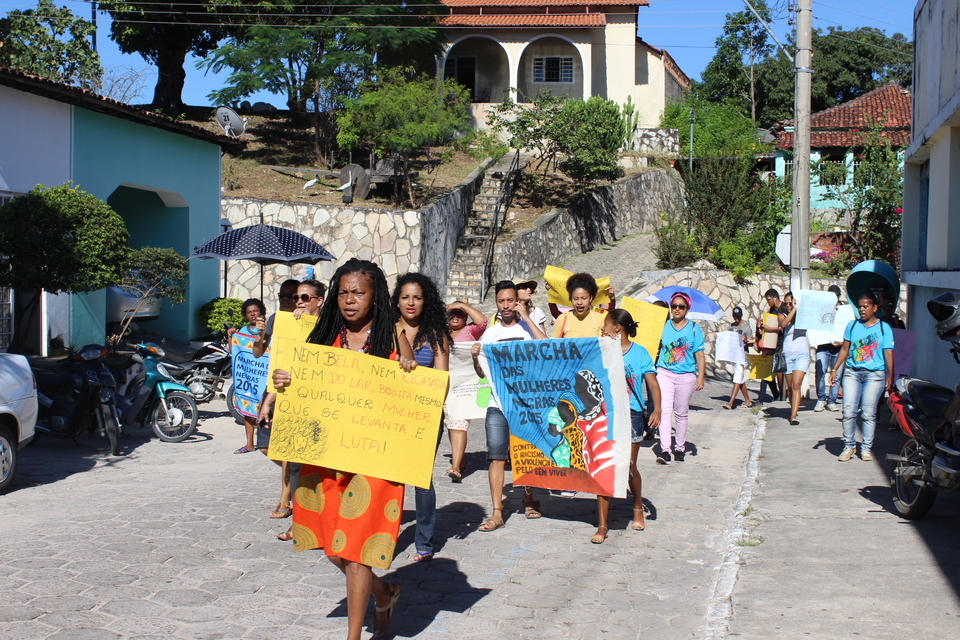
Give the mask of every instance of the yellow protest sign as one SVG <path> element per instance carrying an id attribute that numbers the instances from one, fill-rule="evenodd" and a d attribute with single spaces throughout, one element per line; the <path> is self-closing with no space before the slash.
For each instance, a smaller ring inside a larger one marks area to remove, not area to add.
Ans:
<path id="1" fill-rule="evenodd" d="M 548 291 L 548 302 L 561 306 L 571 307 L 572 303 L 567 292 L 566 287 L 567 280 L 574 273 L 558 267 L 547 265 L 544 272 L 544 277 L 550 288 Z M 605 293 L 606 288 L 610 286 L 610 277 L 597 278 L 598 293 L 593 302 L 594 306 L 600 305 L 610 302 L 609 296 Z"/>
<path id="2" fill-rule="evenodd" d="M 669 313 L 668 309 L 643 301 L 624 296 L 618 300 L 618 307 L 624 309 L 630 313 L 637 325 L 637 335 L 630 340 L 644 347 L 655 363 L 663 329 Z"/>
<path id="3" fill-rule="evenodd" d="M 773 380 L 772 365 L 772 356 L 768 356 L 757 354 L 747 354 L 750 368 L 748 378 L 752 379 Z"/>
<path id="4" fill-rule="evenodd" d="M 275 315 L 271 340 L 274 346 L 278 338 L 288 338 L 300 343 L 306 342 L 319 317 L 303 314 L 298 320 L 292 312 L 278 311 Z M 272 383 L 274 370 L 277 368 L 275 359 L 271 356 L 267 379 L 267 391 L 272 393 L 276 391 Z"/>
<path id="5" fill-rule="evenodd" d="M 345 349 L 297 342 L 288 338 L 274 338 L 272 359 L 279 369 L 291 372 L 292 383 L 277 394 L 268 456 L 272 459 L 304 463 L 429 488 L 444 400 L 448 383 L 448 373 L 424 367 L 405 374 L 397 362 Z"/>

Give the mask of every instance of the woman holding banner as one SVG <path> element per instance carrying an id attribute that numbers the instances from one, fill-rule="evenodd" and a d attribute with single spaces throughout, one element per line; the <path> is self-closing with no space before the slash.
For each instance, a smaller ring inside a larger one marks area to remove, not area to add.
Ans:
<path id="1" fill-rule="evenodd" d="M 642 479 L 636 464 L 639 449 L 645 432 L 644 405 L 642 394 L 642 381 L 646 381 L 652 404 L 648 426 L 655 429 L 660 423 L 660 391 L 653 362 L 644 347 L 631 341 L 637 335 L 637 325 L 629 312 L 623 309 L 614 309 L 606 316 L 602 330 L 602 336 L 619 340 L 623 352 L 625 373 L 629 395 L 632 433 L 631 442 L 631 458 L 628 483 L 633 496 L 633 517 L 630 527 L 638 532 L 645 529 L 642 501 Z M 610 497 L 598 495 L 598 530 L 589 540 L 595 544 L 602 544 L 606 538 L 608 530 L 607 519 Z"/>
<path id="2" fill-rule="evenodd" d="M 662 398 L 659 430 L 661 450 L 657 457 L 657 463 L 667 465 L 671 463 L 671 449 L 676 462 L 684 462 L 686 435 L 690 400 L 694 391 L 703 390 L 705 380 L 704 338 L 699 326 L 686 318 L 691 304 L 691 299 L 682 293 L 676 293 L 670 300 L 670 317 L 663 327 L 657 365 L 657 376 Z M 672 439 L 672 418 L 675 418 L 676 442 L 671 448 Z"/>
<path id="3" fill-rule="evenodd" d="M 250 298 L 243 302 L 241 309 L 241 313 L 248 323 L 246 327 L 236 331 L 231 336 L 231 346 L 241 344 L 241 340 L 245 339 L 252 345 L 259 333 L 257 326 L 259 318 L 266 316 L 266 310 L 262 300 Z M 248 413 L 244 412 L 244 424 L 246 439 L 246 444 L 233 452 L 235 454 L 243 454 L 252 452 L 256 450 L 254 438 L 256 432 L 257 412 L 260 407 L 254 407 L 252 412 Z M 240 366 L 235 358 L 233 366 Z M 239 377 L 234 375 L 235 380 Z"/>
<path id="4" fill-rule="evenodd" d="M 448 372 L 451 337 L 448 330 L 446 310 L 436 286 L 430 278 L 420 273 L 408 273 L 398 277 L 392 298 L 398 317 L 396 325 L 410 344 L 416 361 L 418 365 Z M 416 553 L 414 562 L 430 562 L 433 558 L 433 534 L 436 518 L 436 494 L 431 477 L 430 488 L 415 487 L 416 520 L 415 541 Z M 442 435 L 442 426 L 438 433 L 437 446 Z"/>
<path id="5" fill-rule="evenodd" d="M 342 472 L 306 464 L 302 468 L 294 502 L 294 547 L 297 552 L 321 547 L 333 564 L 345 574 L 347 591 L 348 640 L 360 640 L 365 612 L 372 593 L 376 605 L 372 624 L 375 637 L 385 635 L 391 624 L 396 603 L 401 593 L 400 585 L 387 583 L 373 573 L 372 568 L 388 569 L 391 565 L 401 520 L 404 485 L 369 476 Z M 397 360 L 404 371 L 412 371 L 416 365 L 410 345 L 397 331 L 388 285 L 381 269 L 375 263 L 351 258 L 335 272 L 317 323 L 307 342 L 359 351 L 381 358 Z M 281 390 L 291 383 L 291 374 L 278 369 L 274 374 L 274 385 Z"/>
<path id="6" fill-rule="evenodd" d="M 449 332 L 454 342 L 474 342 L 480 339 L 487 327 L 488 322 L 487 318 L 483 313 L 462 301 L 457 301 L 447 305 Z M 445 415 L 444 422 L 451 445 L 451 464 L 445 473 L 455 483 L 460 483 L 467 465 L 464 461 L 464 457 L 467 443 L 467 431 L 469 424 L 469 420 L 463 419 L 451 419 Z M 472 323 L 467 323 L 468 316 Z"/>
<path id="7" fill-rule="evenodd" d="M 599 337 L 604 324 L 605 313 L 593 308 L 593 302 L 598 292 L 598 286 L 593 276 L 587 273 L 577 273 L 570 276 L 566 284 L 566 289 L 573 305 L 572 309 L 561 314 L 555 321 L 552 338 L 560 338 Z"/>

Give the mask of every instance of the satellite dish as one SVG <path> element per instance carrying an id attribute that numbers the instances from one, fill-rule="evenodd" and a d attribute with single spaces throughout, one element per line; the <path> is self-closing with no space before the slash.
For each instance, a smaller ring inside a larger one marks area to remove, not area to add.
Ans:
<path id="1" fill-rule="evenodd" d="M 231 109 L 225 106 L 221 106 L 216 109 L 215 114 L 215 118 L 217 122 L 223 129 L 227 135 L 238 139 L 244 132 L 246 119 L 241 119 L 239 115 Z"/>

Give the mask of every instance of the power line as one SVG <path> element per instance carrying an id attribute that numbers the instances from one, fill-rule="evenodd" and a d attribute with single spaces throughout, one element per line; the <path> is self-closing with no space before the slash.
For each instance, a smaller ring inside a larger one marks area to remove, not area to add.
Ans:
<path id="1" fill-rule="evenodd" d="M 870 5 L 884 9 L 888 11 L 899 13 L 906 15 L 912 16 L 914 13 L 910 12 L 897 9 L 865 0 L 855 0 L 864 4 Z"/>
<path id="2" fill-rule="evenodd" d="M 882 20 L 869 16 L 826 4 L 817 0 L 816 4 L 828 8 L 853 15 L 859 17 L 868 19 L 872 21 L 893 26 L 908 31 L 911 29 L 905 29 L 902 25 Z"/>

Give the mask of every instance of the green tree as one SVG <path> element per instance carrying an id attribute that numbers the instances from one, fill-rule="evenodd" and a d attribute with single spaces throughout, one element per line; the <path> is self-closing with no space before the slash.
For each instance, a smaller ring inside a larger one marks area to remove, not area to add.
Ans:
<path id="1" fill-rule="evenodd" d="M 488 126 L 496 133 L 506 132 L 510 147 L 526 151 L 534 151 L 539 160 L 535 172 L 555 160 L 560 152 L 558 125 L 561 112 L 566 101 L 566 96 L 554 96 L 549 89 L 540 89 L 530 103 L 518 104 L 508 97 L 490 112 L 487 119 Z"/>
<path id="2" fill-rule="evenodd" d="M 564 157 L 560 167 L 568 175 L 582 184 L 599 179 L 615 179 L 624 173 L 617 162 L 619 149 L 623 146 L 625 125 L 619 106 L 614 102 L 595 95 L 587 100 L 569 100 L 564 103 L 558 115 L 555 130 L 558 146 Z"/>
<path id="3" fill-rule="evenodd" d="M 138 298 L 135 306 L 126 313 L 118 335 L 123 336 L 134 317 L 146 300 L 151 297 L 166 298 L 174 306 L 184 303 L 189 272 L 187 260 L 171 248 L 144 247 L 130 252 L 127 268 L 117 286 Z"/>
<path id="4" fill-rule="evenodd" d="M 39 0 L 36 9 L 10 11 L 5 18 L 0 19 L 0 66 L 63 83 L 90 89 L 96 88 L 103 73 L 98 55 L 92 48 L 89 38 L 95 29 L 91 23 L 77 17 L 66 7 L 58 8 L 49 0 Z"/>
<path id="5" fill-rule="evenodd" d="M 724 29 L 724 34 L 716 39 L 717 51 L 713 59 L 709 62 L 702 75 L 702 80 L 698 88 L 698 94 L 713 102 L 734 101 L 744 113 L 749 113 L 752 120 L 756 121 L 756 66 L 766 56 L 772 52 L 768 34 L 761 23 L 751 11 L 746 10 L 727 14 Z M 770 21 L 770 12 L 763 0 L 754 0 L 753 4 L 764 21 Z"/>
<path id="6" fill-rule="evenodd" d="M 441 80 L 425 76 L 410 80 L 408 70 L 385 69 L 377 82 L 366 85 L 358 98 L 346 101 L 344 109 L 337 119 L 339 130 L 337 141 L 343 148 L 354 149 L 368 144 L 381 155 L 393 156 L 399 160 L 395 165 L 395 187 L 394 198 L 398 205 L 401 199 L 399 170 L 402 174 L 411 207 L 417 208 L 418 204 L 409 177 L 409 158 L 427 146 L 440 144 L 455 132 L 466 128 L 469 123 L 468 107 L 470 99 L 468 90 L 452 80 Z"/>
<path id="7" fill-rule="evenodd" d="M 10 287 L 33 296 L 23 309 L 13 341 L 15 348 L 23 348 L 21 327 L 31 326 L 36 310 L 37 293 L 42 289 L 53 292 L 83 293 L 95 291 L 119 283 L 126 267 L 129 250 L 127 243 L 128 234 L 122 218 L 103 201 L 68 184 L 50 189 L 40 186 L 0 207 L 0 286 Z"/>
<path id="8" fill-rule="evenodd" d="M 761 150 L 754 124 L 734 102 L 711 102 L 688 92 L 683 101 L 668 104 L 661 117 L 661 127 L 678 129 L 681 145 L 681 155 L 688 156 L 690 151 L 689 127 L 690 109 L 694 109 L 694 157 L 699 158 L 714 156 L 742 156 L 746 154 L 752 154 Z"/>
<path id="9" fill-rule="evenodd" d="M 101 8 L 109 12 L 112 18 L 111 37 L 123 53 L 137 53 L 157 68 L 157 79 L 151 106 L 170 116 L 177 116 L 183 110 L 182 93 L 185 77 L 184 63 L 188 53 L 204 58 L 229 33 L 230 15 L 236 0 L 178 0 L 174 2 L 151 0 L 101 0 Z M 245 16 L 235 16 L 241 20 Z"/>

